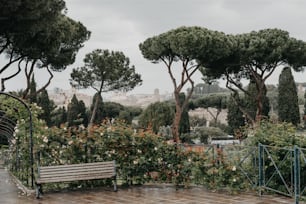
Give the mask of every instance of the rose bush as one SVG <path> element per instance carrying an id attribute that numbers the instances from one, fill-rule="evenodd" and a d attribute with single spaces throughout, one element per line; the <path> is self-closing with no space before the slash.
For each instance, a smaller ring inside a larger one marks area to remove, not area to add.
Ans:
<path id="1" fill-rule="evenodd" d="M 35 160 L 39 162 L 41 166 L 50 165 L 67 164 L 104 161 L 116 160 L 118 177 L 119 181 L 122 185 L 143 184 L 147 182 L 172 183 L 179 187 L 181 185 L 186 187 L 192 184 L 200 184 L 208 187 L 214 189 L 226 188 L 230 191 L 241 188 L 242 179 L 238 170 L 233 165 L 226 161 L 222 151 L 218 152 L 218 156 L 210 157 L 201 152 L 197 152 L 186 150 L 183 146 L 174 144 L 164 138 L 149 131 L 137 131 L 133 129 L 128 125 L 120 121 L 116 121 L 111 124 L 106 122 L 92 128 L 90 131 L 82 126 L 68 128 L 64 124 L 60 128 L 54 127 L 50 128 L 46 128 L 43 121 L 35 120 L 35 127 L 34 146 Z M 19 146 L 19 152 L 22 148 L 24 155 L 28 154 L 26 143 L 21 142 Z M 71 187 L 79 186 L 80 182 L 70 185 Z M 27 156 L 22 159 L 29 161 Z M 21 128 L 21 123 L 18 128 Z M 19 178 L 24 178 L 24 175 Z"/>

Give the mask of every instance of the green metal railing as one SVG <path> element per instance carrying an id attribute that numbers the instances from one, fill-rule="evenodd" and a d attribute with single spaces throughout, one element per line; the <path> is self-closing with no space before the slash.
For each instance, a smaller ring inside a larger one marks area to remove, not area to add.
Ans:
<path id="1" fill-rule="evenodd" d="M 294 198 L 296 204 L 298 204 L 300 200 L 306 198 L 306 150 L 297 146 L 289 147 L 284 148 L 260 144 L 256 147 L 235 145 L 222 146 L 220 145 L 206 146 L 204 154 L 208 154 L 215 159 L 218 149 L 226 156 L 227 160 L 236 165 L 236 166 L 254 188 L 258 188 L 260 196 L 265 191 L 271 191 L 286 196 Z"/>
<path id="2" fill-rule="evenodd" d="M 306 188 L 305 175 L 306 160 L 305 157 L 305 149 L 295 146 L 287 148 L 283 148 L 273 147 L 265 145 L 259 144 L 258 147 L 258 173 L 259 177 L 258 184 L 260 195 L 265 190 L 271 191 L 287 196 L 295 198 L 295 203 L 298 204 L 302 198 Z"/>

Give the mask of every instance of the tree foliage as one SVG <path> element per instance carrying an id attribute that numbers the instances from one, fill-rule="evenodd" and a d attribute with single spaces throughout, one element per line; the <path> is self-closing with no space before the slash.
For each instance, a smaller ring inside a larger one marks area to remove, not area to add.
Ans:
<path id="1" fill-rule="evenodd" d="M 263 98 L 265 90 L 265 82 L 280 65 L 287 65 L 292 67 L 297 71 L 301 71 L 306 64 L 306 42 L 290 37 L 288 32 L 278 29 L 262 29 L 264 30 L 255 31 L 248 33 L 231 36 L 229 36 L 233 41 L 232 52 L 230 57 L 223 58 L 213 63 L 208 64 L 208 66 L 222 68 L 220 69 L 215 69 L 203 70 L 203 74 L 210 76 L 224 76 L 227 80 L 227 86 L 231 91 L 235 92 L 235 97 L 238 97 L 238 91 L 241 91 L 248 95 L 251 94 L 242 86 L 241 79 L 253 79 L 256 85 L 257 94 L 254 99 L 256 102 L 256 119 L 254 120 L 246 114 L 244 113 L 252 122 L 254 124 L 260 120 L 263 113 Z"/>
<path id="2" fill-rule="evenodd" d="M 278 95 L 278 116 L 280 121 L 283 122 L 290 122 L 295 125 L 298 125 L 300 122 L 300 115 L 299 111 L 298 98 L 296 85 L 293 76 L 291 72 L 291 68 L 289 67 L 285 67 L 282 71 L 279 78 Z"/>
<path id="3" fill-rule="evenodd" d="M 179 126 L 179 130 L 180 138 L 182 142 L 186 142 L 182 139 L 182 134 L 190 133 L 190 124 L 188 111 L 189 111 L 188 107 L 186 108 L 184 108 L 184 110 L 182 112 L 181 118 Z M 181 93 L 179 97 L 180 97 L 180 103 L 182 104 L 185 100 L 186 97 L 184 93 Z"/>
<path id="4" fill-rule="evenodd" d="M 304 123 L 304 129 L 306 126 L 306 91 L 305 89 L 304 98 L 304 113 L 303 117 Z"/>
<path id="5" fill-rule="evenodd" d="M 67 111 L 65 107 L 63 106 L 64 107 L 59 107 L 55 109 L 52 113 L 51 122 L 51 126 L 61 127 L 63 124 L 67 123 Z"/>
<path id="6" fill-rule="evenodd" d="M 31 77 L 34 72 L 34 68 L 45 68 L 50 75 L 44 86 L 36 92 L 40 92 L 49 85 L 53 76 L 52 71 L 61 71 L 74 62 L 76 54 L 83 44 L 90 36 L 90 32 L 80 23 L 66 16 L 64 12 L 66 3 L 62 0 L 37 0 L 11 1 L 9 2 L 1 0 L 0 5 L 1 26 L 0 31 L 0 55 L 4 54 L 8 56 L 7 63 L 0 69 L 1 81 L 1 90 L 5 91 L 5 81 L 17 76 L 24 68 L 27 82 L 27 87 L 24 93 L 24 99 L 28 94 Z M 5 72 L 12 64 L 18 62 L 18 66 L 16 71 Z"/>
<path id="7" fill-rule="evenodd" d="M 194 90 L 193 96 L 198 97 L 208 94 L 215 94 L 213 93 L 225 92 L 229 90 L 221 87 L 220 87 L 218 82 L 211 82 L 209 83 L 200 83 L 195 85 Z M 186 90 L 189 91 L 189 89 Z"/>
<path id="8" fill-rule="evenodd" d="M 73 69 L 70 82 L 73 87 L 80 88 L 93 88 L 99 96 L 103 92 L 114 91 L 114 90 L 121 91 L 127 91 L 131 90 L 138 85 L 142 84 L 141 76 L 135 72 L 135 67 L 130 65 L 130 60 L 122 52 L 97 49 L 86 55 L 84 59 L 84 66 L 77 68 Z M 90 124 L 92 124 L 96 116 L 96 110 L 98 106 L 98 101 L 96 101 L 91 115 Z"/>
<path id="9" fill-rule="evenodd" d="M 246 90 L 247 90 L 247 95 L 245 92 L 244 102 L 244 106 L 242 109 L 245 111 L 243 112 L 249 116 L 247 117 L 246 118 L 248 123 L 249 123 L 254 120 L 256 120 L 257 104 L 256 100 L 254 100 L 258 95 L 258 91 L 256 87 L 256 83 L 252 80 L 250 80 L 250 82 Z M 261 96 L 263 105 L 262 110 L 262 116 L 266 118 L 268 118 L 270 109 L 269 99 L 267 96 L 267 91 L 265 86 L 264 85 L 264 89 L 262 92 L 263 95 Z M 251 116 L 251 121 L 250 119 Z"/>
<path id="10" fill-rule="evenodd" d="M 124 110 L 124 106 L 118 103 L 114 102 L 104 102 L 103 105 L 103 111 L 102 116 L 103 114 L 104 118 L 112 119 L 113 118 L 118 118 L 118 117 L 120 113 L 120 112 Z"/>
<path id="11" fill-rule="evenodd" d="M 47 91 L 45 90 L 39 94 L 37 98 L 37 105 L 41 107 L 42 108 L 42 112 L 38 117 L 46 122 L 47 126 L 50 127 L 52 126 L 52 113 L 55 109 L 56 107 L 53 101 L 51 100 L 50 99 Z"/>
<path id="12" fill-rule="evenodd" d="M 88 118 L 86 114 L 86 109 L 85 105 L 83 101 L 78 101 L 78 100 L 75 94 L 74 94 L 72 98 L 70 103 L 68 104 L 67 117 L 68 126 L 70 127 L 73 126 L 83 125 L 86 127 L 88 123 Z"/>
<path id="13" fill-rule="evenodd" d="M 227 100 L 228 96 L 223 94 L 211 94 L 204 97 L 202 97 L 194 101 L 194 103 L 193 108 L 197 108 L 202 107 L 200 108 L 205 108 L 207 112 L 211 115 L 214 120 L 215 121 L 213 121 L 216 125 L 218 121 L 218 116 L 219 116 L 222 110 L 227 108 Z M 216 110 L 215 114 L 210 108 L 215 108 Z"/>
<path id="14" fill-rule="evenodd" d="M 242 127 L 245 125 L 245 118 L 243 117 L 243 113 L 242 113 L 232 97 L 230 97 L 229 101 L 228 99 L 227 109 L 228 111 L 227 118 L 229 129 L 229 134 L 233 134 L 237 131 Z"/>
<path id="15" fill-rule="evenodd" d="M 142 113 L 142 109 L 139 107 L 124 107 L 124 110 L 121 110 L 119 113 L 118 119 L 119 117 L 119 119 L 124 121 L 128 124 L 131 124 L 133 119 L 136 117 L 137 117 Z"/>
<path id="16" fill-rule="evenodd" d="M 142 43 L 139 46 L 144 58 L 154 63 L 158 63 L 161 62 L 165 64 L 168 73 L 173 84 L 174 90 L 173 89 L 176 105 L 176 111 L 172 126 L 172 130 L 175 142 L 179 142 L 179 126 L 183 110 L 185 109 L 192 94 L 194 89 L 194 85 L 193 76 L 197 70 L 205 64 L 211 63 L 214 61 L 227 56 L 230 54 L 230 41 L 224 33 L 209 30 L 205 28 L 197 27 L 180 27 L 147 39 Z M 180 104 L 179 95 L 187 84 L 191 86 L 184 102 Z M 178 62 L 181 63 L 181 67 L 176 66 Z M 179 77 L 176 77 L 178 73 Z"/>
<path id="17" fill-rule="evenodd" d="M 168 102 L 157 102 L 149 105 L 142 113 L 139 118 L 139 125 L 144 128 L 152 128 L 153 132 L 157 133 L 158 132 L 160 127 L 163 126 L 171 125 L 172 121 L 173 123 L 174 112 L 173 108 L 171 106 Z"/>
<path id="18" fill-rule="evenodd" d="M 30 94 L 29 99 L 30 103 L 37 103 L 37 99 L 36 86 L 37 86 L 35 81 L 34 74 L 31 79 L 30 88 Z"/>

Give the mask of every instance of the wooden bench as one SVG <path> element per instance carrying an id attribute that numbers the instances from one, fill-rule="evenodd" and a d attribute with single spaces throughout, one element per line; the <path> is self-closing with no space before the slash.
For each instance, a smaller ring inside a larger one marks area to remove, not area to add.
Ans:
<path id="1" fill-rule="evenodd" d="M 107 162 L 84 163 L 80 164 L 63 165 L 51 166 L 38 166 L 38 177 L 36 181 L 36 198 L 39 198 L 42 193 L 42 184 L 50 183 L 63 182 L 76 181 L 87 180 L 102 179 L 109 178 L 113 178 L 114 191 L 117 191 L 116 172 L 116 165 L 115 161 L 111 161 Z"/>

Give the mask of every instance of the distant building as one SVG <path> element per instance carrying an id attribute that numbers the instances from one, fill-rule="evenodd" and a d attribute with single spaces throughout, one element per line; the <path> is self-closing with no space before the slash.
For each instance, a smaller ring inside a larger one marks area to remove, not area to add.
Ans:
<path id="1" fill-rule="evenodd" d="M 171 94 L 166 93 L 161 95 L 158 89 L 155 89 L 153 94 L 135 94 L 129 95 L 125 92 L 116 92 L 112 95 L 107 97 L 108 98 L 103 98 L 104 101 L 109 101 L 119 103 L 122 105 L 127 106 L 134 106 L 144 108 L 151 104 L 152 103 L 156 102 L 169 100 L 173 98 Z M 48 90 L 49 97 L 56 103 L 54 105 L 67 107 L 71 100 L 74 94 L 75 94 L 78 100 L 82 100 L 88 108 L 91 105 L 93 97 L 83 93 L 79 93 L 76 89 L 64 90 L 59 88 L 55 88 L 52 90 Z"/>
<path id="2" fill-rule="evenodd" d="M 119 103 L 125 106 L 135 106 L 139 107 L 144 108 L 151 104 L 152 103 L 169 100 L 173 98 L 171 94 L 166 93 L 161 95 L 159 92 L 159 89 L 155 89 L 153 94 L 139 94 L 127 95 L 127 93 L 122 92 L 118 92 L 108 98 L 108 100 L 114 102 Z"/>
<path id="3" fill-rule="evenodd" d="M 57 106 L 62 106 L 67 107 L 71 100 L 74 94 L 75 94 L 78 100 L 82 100 L 85 104 L 85 106 L 89 107 L 92 102 L 92 98 L 94 97 L 81 93 L 79 93 L 75 90 L 77 89 L 64 90 L 59 88 L 55 88 L 52 90 L 48 90 L 48 94 L 50 99 L 52 99 Z"/>

